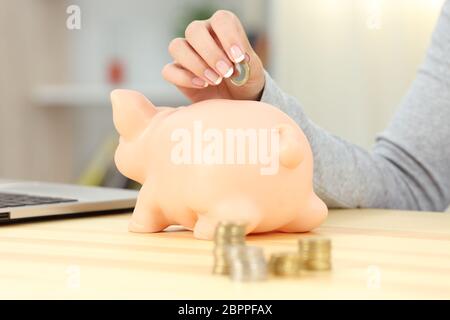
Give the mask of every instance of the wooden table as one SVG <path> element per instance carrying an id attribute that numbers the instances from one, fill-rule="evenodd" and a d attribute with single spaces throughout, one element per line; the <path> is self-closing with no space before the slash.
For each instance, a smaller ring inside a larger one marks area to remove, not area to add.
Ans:
<path id="1" fill-rule="evenodd" d="M 429 213 L 371 210 L 338 210 L 331 212 L 327 222 L 313 233 L 332 238 L 333 244 L 333 268 L 331 272 L 309 274 L 297 279 L 271 279 L 261 283 L 235 283 L 224 277 L 211 275 L 213 242 L 194 240 L 190 231 L 174 231 L 155 234 L 135 234 L 127 232 L 128 214 L 51 221 L 4 226 L 0 226 L 0 299 L 9 298 L 123 298 L 166 299 L 299 299 L 336 298 L 340 299 L 421 298 L 450 298 L 450 213 Z M 278 251 L 295 250 L 297 239 L 309 234 L 285 234 L 275 233 L 248 237 L 248 244 L 263 246 L 266 253 Z"/>

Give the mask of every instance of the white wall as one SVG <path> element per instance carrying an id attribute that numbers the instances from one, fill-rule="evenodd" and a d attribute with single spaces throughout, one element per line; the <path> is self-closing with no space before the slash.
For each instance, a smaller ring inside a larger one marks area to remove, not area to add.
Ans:
<path id="1" fill-rule="evenodd" d="M 373 142 L 375 134 L 384 128 L 411 82 L 423 57 L 443 0 L 272 0 L 271 22 L 274 45 L 272 53 L 274 76 L 284 90 L 299 98 L 308 114 L 315 122 L 332 132 L 362 146 L 369 147 Z"/>
<path id="2" fill-rule="evenodd" d="M 71 146 L 61 143 L 65 140 L 70 140 L 71 114 L 58 111 L 39 110 L 32 104 L 31 93 L 34 87 L 40 83 L 56 83 L 64 81 L 66 73 L 65 12 L 64 2 L 43 0 L 18 0 L 16 1 L 0 1 L 0 155 L 0 178 L 9 178 L 57 180 L 68 180 L 70 176 L 65 168 L 71 166 L 72 157 Z"/>

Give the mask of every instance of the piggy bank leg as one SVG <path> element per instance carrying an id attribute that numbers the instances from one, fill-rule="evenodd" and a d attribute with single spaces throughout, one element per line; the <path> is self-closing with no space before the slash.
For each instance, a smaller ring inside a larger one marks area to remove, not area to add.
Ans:
<path id="1" fill-rule="evenodd" d="M 200 213 L 194 228 L 194 236 L 199 239 L 205 239 L 209 240 L 213 239 L 216 226 L 221 221 L 227 221 L 247 224 L 246 233 L 247 234 L 251 233 L 256 228 L 260 222 L 262 217 L 261 212 L 255 204 L 250 200 L 239 198 L 233 198 L 220 203 L 206 213 Z"/>
<path id="2" fill-rule="evenodd" d="M 328 209 L 324 202 L 314 193 L 310 196 L 310 200 L 307 206 L 296 217 L 296 218 L 278 230 L 284 232 L 307 232 L 315 228 L 321 224 L 326 218 L 328 213 Z"/>
<path id="3" fill-rule="evenodd" d="M 149 233 L 158 232 L 163 230 L 170 225 L 169 223 L 163 214 L 160 208 L 154 199 L 154 195 L 149 184 L 144 184 L 140 190 L 134 211 L 129 224 L 129 230 L 133 232 L 142 233 Z"/>
<path id="4" fill-rule="evenodd" d="M 199 214 L 199 216 L 196 223 L 195 222 L 194 231 L 194 237 L 198 239 L 211 240 L 214 236 L 215 228 L 218 222 L 218 220 L 209 216 L 205 214 Z"/>

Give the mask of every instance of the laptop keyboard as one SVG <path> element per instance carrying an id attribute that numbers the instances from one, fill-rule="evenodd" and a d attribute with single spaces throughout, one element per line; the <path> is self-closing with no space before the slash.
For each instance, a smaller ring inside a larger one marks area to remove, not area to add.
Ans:
<path id="1" fill-rule="evenodd" d="M 33 205 L 52 204 L 70 202 L 75 202 L 78 201 L 74 199 L 51 197 L 35 196 L 23 194 L 4 193 L 0 193 L 0 208 L 10 207 L 31 206 Z"/>

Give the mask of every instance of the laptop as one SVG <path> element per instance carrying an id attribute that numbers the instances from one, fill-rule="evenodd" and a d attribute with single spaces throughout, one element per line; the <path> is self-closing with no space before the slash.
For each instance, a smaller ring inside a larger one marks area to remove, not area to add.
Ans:
<path id="1" fill-rule="evenodd" d="M 34 219 L 55 217 L 112 213 L 131 212 L 135 205 L 138 191 L 132 190 L 72 185 L 55 183 L 33 182 L 0 179 L 0 223 L 16 222 Z"/>

